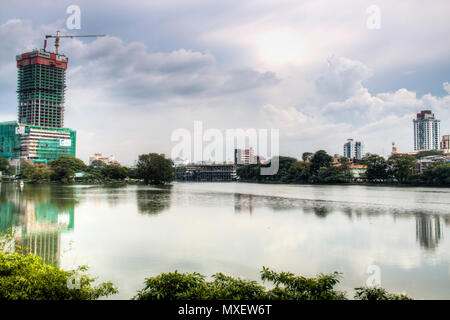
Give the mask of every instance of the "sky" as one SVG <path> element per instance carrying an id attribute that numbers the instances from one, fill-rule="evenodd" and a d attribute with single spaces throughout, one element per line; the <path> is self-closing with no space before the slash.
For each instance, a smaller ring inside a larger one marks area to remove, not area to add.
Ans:
<path id="1" fill-rule="evenodd" d="M 60 30 L 62 34 L 105 34 L 106 37 L 91 39 L 61 39 L 60 51 L 69 57 L 65 111 L 65 126 L 77 130 L 77 156 L 85 161 L 94 153 L 113 155 L 123 164 L 132 165 L 140 154 L 154 152 L 170 156 L 177 143 L 170 139 L 174 131 L 184 128 L 193 134 L 195 121 L 201 121 L 204 129 L 217 129 L 224 133 L 228 128 L 279 130 L 279 154 L 300 158 L 303 152 L 323 149 L 332 154 L 342 154 L 343 145 L 349 137 L 364 142 L 366 152 L 389 155 L 393 141 L 401 151 L 411 151 L 413 147 L 413 119 L 420 110 L 431 109 L 441 121 L 441 135 L 450 134 L 450 21 L 448 17 L 450 2 L 435 0 L 432 4 L 421 1 L 354 1 L 220 0 L 92 1 L 28 1 L 0 2 L 0 121 L 17 120 L 17 80 L 16 55 L 43 46 L 44 35 Z M 67 7 L 77 5 L 80 9 L 80 29 L 69 29 Z M 53 48 L 53 41 L 49 40 L 48 48 Z"/>

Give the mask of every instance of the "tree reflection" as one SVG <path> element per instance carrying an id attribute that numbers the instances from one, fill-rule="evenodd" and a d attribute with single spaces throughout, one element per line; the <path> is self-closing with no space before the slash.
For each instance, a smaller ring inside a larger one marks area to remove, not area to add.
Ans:
<path id="1" fill-rule="evenodd" d="M 137 200 L 137 204 L 138 212 L 142 214 L 148 214 L 153 215 L 158 214 L 170 207 L 171 197 L 171 186 L 155 189 L 138 189 L 136 193 Z"/>

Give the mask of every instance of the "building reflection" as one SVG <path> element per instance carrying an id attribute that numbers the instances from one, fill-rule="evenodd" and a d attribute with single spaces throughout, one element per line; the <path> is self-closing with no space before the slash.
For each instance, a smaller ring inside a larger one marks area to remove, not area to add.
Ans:
<path id="1" fill-rule="evenodd" d="M 420 245 L 422 247 L 428 250 L 433 250 L 436 248 L 443 237 L 443 224 L 440 216 L 434 215 L 428 215 L 422 214 L 420 215 L 416 215 L 416 238 Z"/>
<path id="2" fill-rule="evenodd" d="M 60 263 L 61 233 L 73 230 L 74 226 L 74 212 L 75 202 L 73 194 L 73 189 L 47 185 L 33 186 L 25 185 L 22 189 L 16 184 L 7 183 L 9 184 L 0 184 L 0 233 L 11 232 L 14 238 L 15 244 L 22 248 L 23 251 L 33 253 L 41 257 L 47 263 L 59 267 Z"/>
<path id="3" fill-rule="evenodd" d="M 251 194 L 245 194 L 235 193 L 234 196 L 234 210 L 236 213 L 240 213 L 245 212 L 252 214 L 254 206 L 253 201 L 253 195 Z"/>

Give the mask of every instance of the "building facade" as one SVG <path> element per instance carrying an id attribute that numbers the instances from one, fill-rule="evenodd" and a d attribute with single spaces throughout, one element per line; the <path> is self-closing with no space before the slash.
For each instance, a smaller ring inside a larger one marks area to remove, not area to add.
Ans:
<path id="1" fill-rule="evenodd" d="M 416 119 L 413 119 L 414 131 L 414 150 L 439 150 L 440 126 L 440 120 L 436 119 L 434 115 L 431 110 L 423 110 L 416 115 Z"/>
<path id="2" fill-rule="evenodd" d="M 256 164 L 257 162 L 257 157 L 255 157 L 254 150 L 251 148 L 247 149 L 235 149 L 234 156 L 234 163 L 237 164 L 249 165 L 250 164 Z"/>
<path id="3" fill-rule="evenodd" d="M 350 159 L 355 159 L 359 160 L 363 158 L 364 152 L 364 144 L 360 141 L 354 141 L 354 139 L 347 139 L 347 143 L 344 144 L 343 149 L 343 156 Z"/>

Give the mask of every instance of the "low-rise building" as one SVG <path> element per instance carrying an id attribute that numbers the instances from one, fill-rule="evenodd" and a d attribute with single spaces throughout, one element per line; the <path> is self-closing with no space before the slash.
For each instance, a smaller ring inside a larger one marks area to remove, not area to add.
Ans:
<path id="1" fill-rule="evenodd" d="M 237 177 L 236 165 L 232 164 L 214 164 L 212 165 L 193 165 L 185 166 L 186 170 L 183 176 L 183 180 L 198 181 L 236 181 Z"/>
<path id="2" fill-rule="evenodd" d="M 105 156 L 100 153 L 97 153 L 95 154 L 89 158 L 89 165 L 90 165 L 95 161 L 99 161 L 107 165 L 114 164 L 118 164 L 113 155 L 109 156 Z"/>
<path id="3" fill-rule="evenodd" d="M 359 181 L 357 180 L 361 180 L 365 178 L 365 174 L 367 170 L 367 165 L 357 164 L 351 164 L 349 167 L 351 171 L 353 179 Z"/>

